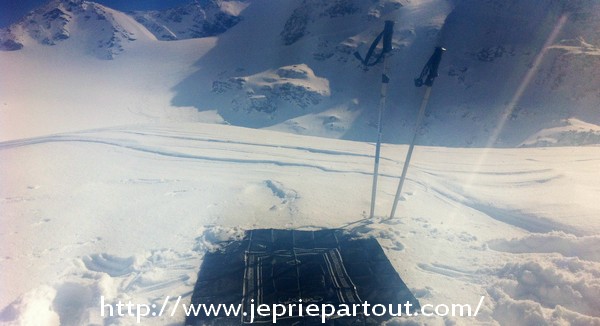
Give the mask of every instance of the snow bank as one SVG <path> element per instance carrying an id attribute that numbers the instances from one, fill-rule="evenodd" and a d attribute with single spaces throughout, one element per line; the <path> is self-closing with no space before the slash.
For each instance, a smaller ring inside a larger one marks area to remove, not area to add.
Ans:
<path id="1" fill-rule="evenodd" d="M 47 326 L 59 325 L 59 316 L 53 308 L 53 301 L 56 296 L 56 290 L 48 286 L 44 286 L 30 291 L 23 295 L 14 302 L 2 310 L 0 314 L 0 321 L 6 322 L 6 325 L 49 325 Z"/>
<path id="2" fill-rule="evenodd" d="M 521 238 L 516 238 L 509 240 L 502 239 L 489 242 L 489 247 L 495 250 L 513 253 L 559 253 L 567 257 L 576 257 L 585 260 L 600 262 L 600 235 L 578 237 L 573 235 L 562 232 L 552 232 L 543 234 L 534 234 Z"/>
<path id="3" fill-rule="evenodd" d="M 488 288 L 488 292 L 495 303 L 494 318 L 502 324 L 534 325 L 539 324 L 600 325 L 600 264 L 595 262 L 588 262 L 573 258 L 555 258 L 548 261 L 533 257 L 532 261 L 507 264 L 495 274 L 501 279 L 493 286 Z"/>

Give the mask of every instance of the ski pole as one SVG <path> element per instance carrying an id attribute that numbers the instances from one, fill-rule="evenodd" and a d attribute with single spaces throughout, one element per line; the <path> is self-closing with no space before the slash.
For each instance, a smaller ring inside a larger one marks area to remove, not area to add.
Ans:
<path id="1" fill-rule="evenodd" d="M 438 69 L 442 55 L 445 49 L 441 47 L 436 47 L 433 54 L 428 61 L 422 71 L 420 76 L 414 80 L 416 87 L 421 87 L 422 85 L 426 85 L 425 93 L 420 107 L 413 137 L 409 147 L 398 186 L 393 203 L 392 209 L 390 215 L 390 219 L 394 218 L 395 213 L 397 206 L 408 170 L 415 144 L 430 96 L 433 83 L 438 74 Z M 425 81 L 422 79 L 426 77 Z"/>
<path id="2" fill-rule="evenodd" d="M 381 88 L 378 117 L 378 134 L 376 146 L 375 161 L 374 166 L 371 201 L 370 214 L 370 218 L 374 218 L 378 175 L 381 143 L 382 139 L 382 123 L 385 106 L 387 91 L 387 87 L 389 82 L 388 71 L 389 67 L 388 63 L 385 59 L 387 52 L 391 51 L 391 42 L 393 31 L 393 21 L 386 21 L 384 30 L 383 51 L 382 49 L 383 57 L 382 56 L 383 64 L 383 69 L 381 82 L 382 82 Z"/>
<path id="3" fill-rule="evenodd" d="M 371 199 L 370 218 L 373 218 L 375 208 L 376 194 L 380 156 L 380 152 L 382 136 L 382 123 L 385 106 L 387 91 L 387 86 L 389 82 L 388 71 L 388 63 L 385 59 L 387 54 L 392 50 L 392 39 L 394 22 L 387 20 L 383 31 L 378 36 L 371 45 L 364 60 L 356 51 L 354 54 L 365 66 L 372 66 L 381 61 L 383 65 L 381 92 L 380 96 L 378 118 L 378 135 L 376 147 Z M 383 37 L 382 50 L 378 58 L 373 62 L 369 64 L 369 60 L 378 44 Z"/>

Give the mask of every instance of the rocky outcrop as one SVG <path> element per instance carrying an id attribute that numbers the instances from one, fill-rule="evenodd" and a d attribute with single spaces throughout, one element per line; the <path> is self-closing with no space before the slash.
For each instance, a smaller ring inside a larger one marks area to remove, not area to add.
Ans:
<path id="1" fill-rule="evenodd" d="M 226 80 L 217 80 L 213 82 L 213 92 L 220 94 L 227 93 L 226 97 L 231 97 L 231 108 L 237 111 L 273 113 L 280 107 L 290 107 L 304 109 L 319 104 L 322 100 L 330 95 L 329 84 L 327 80 L 315 76 L 313 71 L 306 64 L 281 67 L 276 70 L 243 77 L 233 77 Z"/>
<path id="2" fill-rule="evenodd" d="M 160 40 L 174 40 L 206 37 L 215 36 L 223 33 L 240 22 L 241 18 L 240 13 L 246 4 L 236 1 L 203 0 L 205 1 L 195 1 L 186 5 L 170 9 L 159 11 L 139 11 L 131 12 L 130 15 L 143 25 Z"/>

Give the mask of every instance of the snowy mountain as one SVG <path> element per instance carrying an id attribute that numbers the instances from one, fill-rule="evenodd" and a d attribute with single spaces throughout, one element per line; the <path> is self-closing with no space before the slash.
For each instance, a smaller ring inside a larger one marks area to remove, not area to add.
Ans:
<path id="1" fill-rule="evenodd" d="M 518 146 L 540 130 L 562 126 L 567 119 L 576 119 L 594 125 L 600 125 L 598 86 L 600 82 L 600 45 L 596 31 L 600 28 L 599 3 L 593 0 L 559 1 L 382 0 L 374 1 L 343 0 L 235 1 L 193 1 L 188 5 L 163 11 L 122 13 L 88 1 L 55 0 L 0 33 L 2 48 L 0 66 L 19 82 L 6 83 L 0 92 L 6 109 L 18 121 L 56 132 L 140 121 L 184 119 L 195 121 L 214 122 L 318 136 L 367 141 L 375 140 L 381 66 L 364 68 L 352 54 L 357 51 L 364 55 L 386 20 L 395 20 L 394 49 L 389 57 L 390 79 L 384 130 L 384 142 L 407 143 L 411 138 L 423 90 L 414 87 L 413 82 L 436 45 L 447 47 L 418 140 L 419 144 L 467 147 L 493 146 L 508 147 Z M 88 125 L 48 124 L 43 122 L 64 111 L 96 115 Z M 29 86 L 27 75 L 47 80 L 57 72 L 63 77 L 54 91 L 48 92 Z M 107 86 L 120 96 L 100 97 L 93 91 Z M 19 128 L 19 137 L 34 136 L 39 128 Z M 108 65 L 90 61 L 89 57 L 115 60 Z M 92 77 L 83 86 L 77 76 L 83 72 Z M 296 78 L 280 72 L 302 70 Z M 41 98 L 45 113 L 40 112 Z M 36 61 L 35 69 L 27 64 Z M 97 100 L 80 102 L 91 97 Z"/>
<path id="2" fill-rule="evenodd" d="M 46 5 L 31 12 L 19 22 L 2 31 L 0 35 L 0 42 L 2 50 L 18 50 L 32 43 L 36 43 L 48 46 L 54 46 L 68 40 L 72 43 L 76 43 L 81 54 L 90 54 L 101 59 L 111 59 L 123 52 L 126 45 L 140 38 L 152 39 L 151 35 L 144 29 L 136 25 L 132 18 L 122 13 L 93 2 L 81 0 L 53 0 Z"/>
<path id="3" fill-rule="evenodd" d="M 248 3 L 241 1 L 211 0 L 196 0 L 184 6 L 160 11 L 137 11 L 129 13 L 137 21 L 144 26 L 160 40 L 174 40 L 205 37 L 218 35 L 226 31 L 237 24 L 241 19 L 241 12 L 247 7 Z"/>

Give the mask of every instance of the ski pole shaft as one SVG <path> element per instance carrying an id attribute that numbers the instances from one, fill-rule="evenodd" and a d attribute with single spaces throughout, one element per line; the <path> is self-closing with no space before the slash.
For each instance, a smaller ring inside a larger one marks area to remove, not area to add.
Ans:
<path id="1" fill-rule="evenodd" d="M 380 154 L 382 135 L 382 128 L 383 114 L 385 107 L 387 92 L 387 86 L 389 82 L 388 71 L 388 63 L 386 60 L 387 53 L 392 50 L 392 40 L 394 21 L 386 21 L 383 35 L 382 64 L 383 64 L 382 81 L 378 114 L 378 136 L 376 145 L 376 149 L 374 167 L 371 200 L 370 213 L 369 218 L 374 218 L 377 189 Z"/>
<path id="2" fill-rule="evenodd" d="M 415 79 L 415 86 L 420 88 L 423 84 L 427 86 L 419 111 L 414 134 L 408 150 L 403 169 L 395 196 L 392 208 L 390 215 L 390 219 L 394 218 L 398 203 L 406 177 L 412 156 L 417 137 L 420 130 L 425 111 L 430 97 L 432 87 L 435 79 L 438 75 L 438 70 L 442 55 L 444 53 L 445 49 L 441 47 L 436 47 L 433 54 L 429 59 L 422 71 L 419 77 Z"/>
<path id="3" fill-rule="evenodd" d="M 376 146 L 375 158 L 374 167 L 372 189 L 370 213 L 369 217 L 373 219 L 375 211 L 376 193 L 378 182 L 378 174 L 380 158 L 381 143 L 382 137 L 382 123 L 387 91 L 387 82 L 382 82 L 381 93 L 380 98 L 378 118 L 378 136 Z M 387 63 L 383 57 L 384 72 L 381 78 L 386 78 L 387 72 Z"/>
<path id="4" fill-rule="evenodd" d="M 407 174 L 415 144 L 418 133 L 424 116 L 425 109 L 428 103 L 431 91 L 431 87 L 429 85 L 426 89 L 424 97 L 422 101 L 418 116 L 414 134 L 406 156 L 403 169 L 398 186 L 390 215 L 390 218 L 394 218 L 397 207 L 398 202 L 401 194 L 405 179 Z"/>

